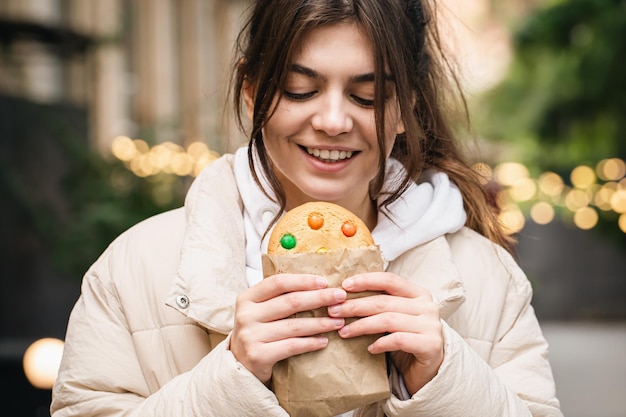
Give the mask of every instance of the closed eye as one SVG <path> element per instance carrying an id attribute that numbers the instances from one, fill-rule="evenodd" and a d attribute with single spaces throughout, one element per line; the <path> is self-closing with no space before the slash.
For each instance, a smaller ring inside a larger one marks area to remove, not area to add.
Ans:
<path id="1" fill-rule="evenodd" d="M 374 100 L 365 99 L 355 95 L 351 95 L 352 99 L 359 105 L 363 107 L 370 108 L 374 106 Z"/>
<path id="2" fill-rule="evenodd" d="M 305 93 L 293 93 L 286 90 L 283 90 L 283 95 L 287 98 L 291 100 L 298 101 L 303 101 L 308 99 L 312 97 L 316 94 L 316 91 L 313 91 Z"/>

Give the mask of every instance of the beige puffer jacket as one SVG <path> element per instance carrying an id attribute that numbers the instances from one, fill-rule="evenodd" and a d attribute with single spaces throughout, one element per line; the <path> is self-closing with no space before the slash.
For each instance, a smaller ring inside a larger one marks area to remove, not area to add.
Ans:
<path id="1" fill-rule="evenodd" d="M 226 156 L 210 165 L 193 184 L 184 207 L 148 219 L 119 236 L 84 276 L 81 296 L 70 316 L 62 365 L 53 391 L 52 416 L 148 416 L 152 417 L 203 416 L 286 416 L 272 392 L 237 361 L 228 348 L 228 335 L 233 326 L 235 296 L 246 288 L 244 238 L 241 203 L 233 175 L 232 156 Z M 439 302 L 444 323 L 445 358 L 437 376 L 409 400 L 403 401 L 394 396 L 366 413 L 394 416 L 468 416 L 487 417 L 520 416 L 561 416 L 547 354 L 547 346 L 532 309 L 530 283 L 508 253 L 469 229 L 443 236 L 408 252 L 390 264 L 389 269 L 429 289 Z"/>

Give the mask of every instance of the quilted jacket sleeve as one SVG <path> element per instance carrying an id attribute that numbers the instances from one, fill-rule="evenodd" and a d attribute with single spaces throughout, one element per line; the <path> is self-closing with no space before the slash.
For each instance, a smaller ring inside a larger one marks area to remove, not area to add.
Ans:
<path id="1" fill-rule="evenodd" d="M 228 348 L 228 339 L 221 343 L 190 370 L 172 379 L 155 392 L 151 393 L 140 365 L 123 309 L 109 278 L 108 279 L 110 248 L 93 266 L 83 280 L 82 293 L 70 316 L 63 360 L 54 389 L 51 410 L 53 417 L 76 416 L 148 416 L 152 417 L 201 416 L 223 416 L 227 415 L 248 416 L 287 416 L 286 412 L 279 406 L 273 393 L 236 361 Z"/>
<path id="2" fill-rule="evenodd" d="M 390 416 L 433 417 L 437 416 L 516 417 L 526 416 L 541 417 L 562 417 L 555 391 L 554 382 L 547 356 L 548 348 L 530 303 L 532 295 L 530 284 L 521 270 L 509 256 L 504 254 L 504 265 L 510 275 L 509 280 L 510 286 L 503 304 L 491 350 L 487 361 L 453 329 L 444 322 L 445 358 L 437 376 L 409 400 L 403 401 L 393 396 L 385 405 L 385 415 Z"/>

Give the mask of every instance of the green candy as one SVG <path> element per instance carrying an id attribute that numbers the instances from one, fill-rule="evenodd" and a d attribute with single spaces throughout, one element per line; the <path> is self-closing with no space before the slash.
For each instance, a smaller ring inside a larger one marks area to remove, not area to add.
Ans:
<path id="1" fill-rule="evenodd" d="M 280 242 L 282 247 L 288 250 L 293 249 L 296 245 L 296 237 L 291 234 L 287 233 L 282 236 Z"/>

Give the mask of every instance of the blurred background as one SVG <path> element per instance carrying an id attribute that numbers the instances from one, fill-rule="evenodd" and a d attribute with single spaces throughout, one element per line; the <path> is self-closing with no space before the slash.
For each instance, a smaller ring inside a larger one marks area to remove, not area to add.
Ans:
<path id="1" fill-rule="evenodd" d="M 249 0 L 0 0 L 0 368 L 3 411 L 12 416 L 49 416 L 50 382 L 54 379 L 68 315 L 79 294 L 81 276 L 115 236 L 141 219 L 182 204 L 186 190 L 195 176 L 216 158 L 246 143 L 245 136 L 236 129 L 226 105 L 233 43 Z M 485 181 L 499 191 L 503 222 L 518 241 L 515 254 L 534 286 L 534 306 L 551 347 L 551 359 L 563 410 L 568 417 L 626 417 L 626 121 L 626 0 L 439 0 L 439 24 L 448 49 L 457 62 L 473 122 L 470 155 L 475 168 L 485 175 Z"/>

